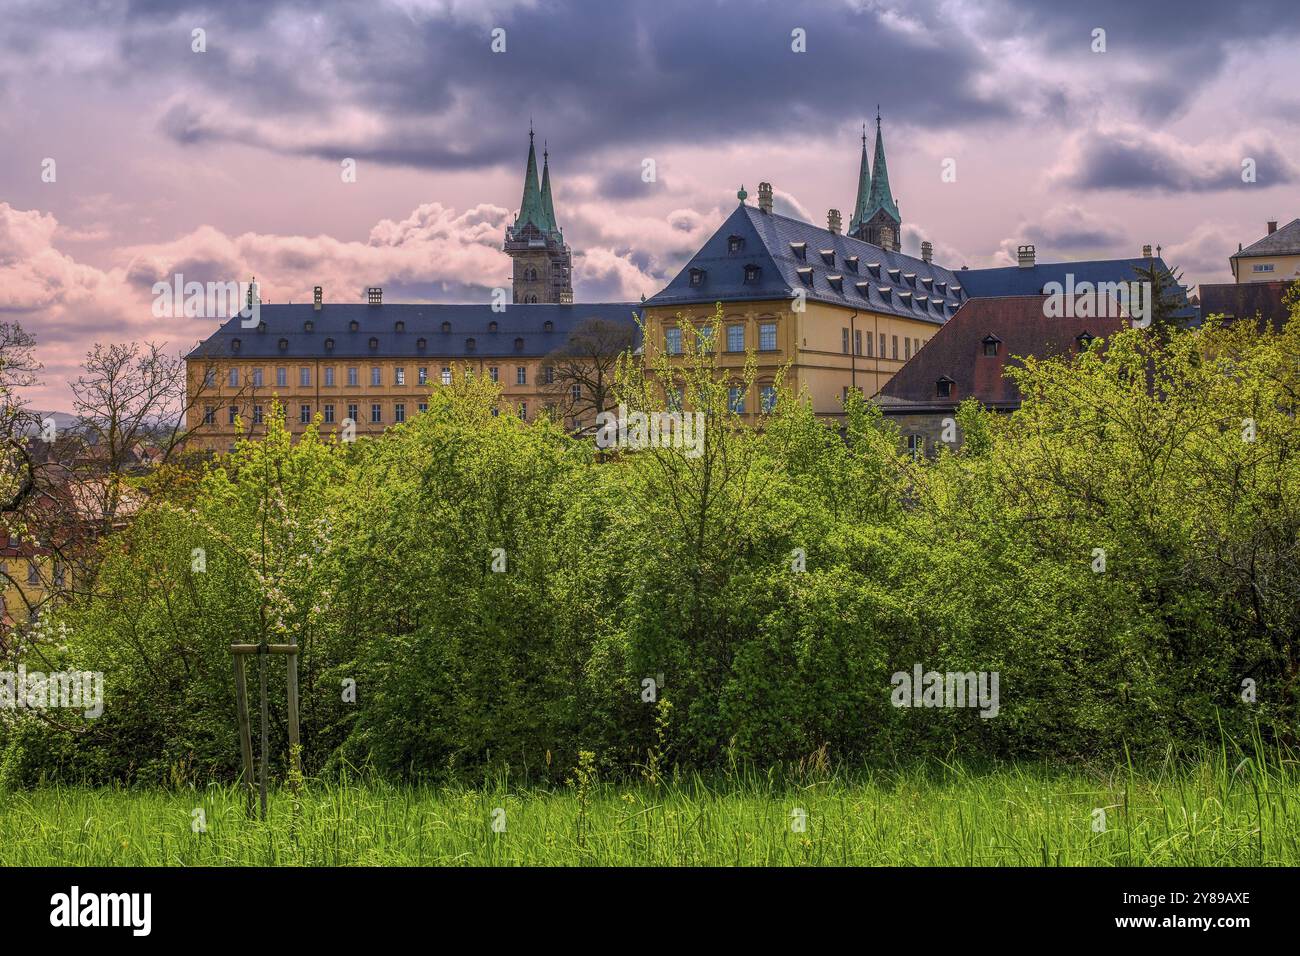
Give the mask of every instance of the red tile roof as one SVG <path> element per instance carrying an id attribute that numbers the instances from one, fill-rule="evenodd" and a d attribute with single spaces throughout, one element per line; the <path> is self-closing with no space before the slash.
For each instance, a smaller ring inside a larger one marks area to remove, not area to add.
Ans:
<path id="1" fill-rule="evenodd" d="M 1200 286 L 1202 316 L 1207 319 L 1212 315 L 1222 314 L 1231 319 L 1253 318 L 1258 315 L 1261 327 L 1266 322 L 1271 323 L 1274 329 L 1280 331 L 1290 313 L 1283 302 L 1284 294 L 1294 283 L 1287 281 L 1214 284 L 1204 284 Z"/>
<path id="2" fill-rule="evenodd" d="M 967 398 L 974 397 L 987 406 L 1017 408 L 1021 399 L 1014 383 L 1003 375 L 1004 367 L 1020 356 L 1043 356 L 1077 350 L 1077 339 L 1084 331 L 1099 339 L 1110 336 L 1124 327 L 1124 320 L 1116 318 L 1078 318 L 1048 317 L 1044 312 L 1045 295 L 969 299 L 883 388 L 876 399 L 885 410 L 919 410 L 920 406 L 954 407 Z M 937 382 L 946 375 L 954 383 L 950 397 L 945 398 L 938 395 Z M 1000 340 L 996 356 L 985 356 L 983 340 L 990 335 Z"/>

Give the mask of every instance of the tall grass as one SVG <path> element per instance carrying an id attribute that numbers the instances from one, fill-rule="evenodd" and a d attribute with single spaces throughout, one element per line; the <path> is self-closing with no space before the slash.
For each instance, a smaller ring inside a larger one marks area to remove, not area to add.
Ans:
<path id="1" fill-rule="evenodd" d="M 1196 762 L 1170 761 L 1140 770 L 1128 764 L 1103 772 L 1064 771 L 1026 763 L 986 769 L 939 762 L 890 772 L 776 774 L 739 769 L 719 778 L 685 774 L 644 785 L 607 784 L 588 777 L 577 788 L 512 788 L 504 779 L 479 787 L 394 786 L 381 782 L 309 781 L 297 797 L 287 789 L 273 793 L 266 823 L 246 819 L 242 792 L 225 786 L 173 791 L 49 788 L 0 796 L 0 865 L 336 866 L 343 865 L 872 865 L 1151 866 L 1300 865 L 1300 774 L 1296 762 L 1255 742 L 1249 754 L 1225 748 Z M 193 832 L 195 809 L 203 809 L 207 832 Z M 1105 829 L 1095 829 L 1098 809 L 1104 811 Z M 503 833 L 491 826 L 505 810 Z M 800 809 L 807 828 L 798 831 Z"/>

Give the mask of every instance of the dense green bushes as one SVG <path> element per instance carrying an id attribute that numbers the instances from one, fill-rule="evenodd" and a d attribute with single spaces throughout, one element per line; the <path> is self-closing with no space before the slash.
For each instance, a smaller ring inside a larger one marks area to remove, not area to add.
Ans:
<path id="1" fill-rule="evenodd" d="M 27 653 L 27 667 L 73 666 L 106 672 L 107 705 L 99 720 L 3 716 L 8 779 L 230 779 L 238 770 L 229 643 L 296 639 L 303 648 L 303 740 L 308 773 L 350 762 L 393 775 L 438 775 L 505 763 L 538 779 L 564 779 L 580 750 L 594 750 L 608 767 L 634 771 L 655 744 L 657 705 L 643 699 L 648 678 L 671 704 L 667 760 L 698 767 L 729 760 L 798 761 L 822 749 L 834 760 L 877 763 L 923 754 L 1077 758 L 1188 747 L 1254 726 L 1294 739 L 1300 610 L 1299 320 L 1280 336 L 1239 329 L 1180 334 L 1159 348 L 1137 330 L 1073 360 L 1028 361 L 1018 374 L 1026 405 L 1012 417 L 961 409 L 962 451 L 913 462 L 874 407 L 853 399 L 841 433 L 815 420 L 798 396 L 785 396 L 760 429 L 747 429 L 727 410 L 725 385 L 708 354 L 678 372 L 689 406 L 708 414 L 702 455 L 661 448 L 605 455 L 547 423 L 492 416 L 493 385 L 469 377 L 432 391 L 428 412 L 374 440 L 346 447 L 309 434 L 293 444 L 279 424 L 182 492 L 160 497 L 106 549 L 96 598 L 62 611 L 67 650 L 45 641 Z M 999 672 L 999 713 L 891 706 L 891 674 L 924 670 Z M 654 404 L 654 376 L 623 368 L 619 394 L 634 410 Z M 283 677 L 272 669 L 273 738 L 283 742 Z M 1243 681 L 1254 681 L 1255 701 L 1243 701 Z"/>

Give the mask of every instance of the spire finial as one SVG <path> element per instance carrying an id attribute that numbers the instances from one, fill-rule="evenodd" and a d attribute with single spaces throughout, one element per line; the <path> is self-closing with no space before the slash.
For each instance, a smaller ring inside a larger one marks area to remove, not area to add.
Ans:
<path id="1" fill-rule="evenodd" d="M 881 121 L 880 105 L 877 103 L 877 109 L 876 120 L 878 128 L 879 128 Z"/>
<path id="2" fill-rule="evenodd" d="M 530 124 L 529 128 L 530 144 L 531 145 L 534 137 L 533 118 L 530 113 Z"/>
<path id="3" fill-rule="evenodd" d="M 862 125 L 862 145 L 864 150 L 865 150 L 867 138 L 866 126 L 865 121 Z"/>

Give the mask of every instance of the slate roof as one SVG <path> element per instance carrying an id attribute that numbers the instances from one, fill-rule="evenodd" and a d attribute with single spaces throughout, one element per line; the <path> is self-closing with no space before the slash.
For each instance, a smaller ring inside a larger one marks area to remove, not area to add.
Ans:
<path id="1" fill-rule="evenodd" d="M 1229 319 L 1249 319 L 1258 317 L 1260 328 L 1270 323 L 1275 331 L 1280 331 L 1291 313 L 1283 301 L 1286 293 L 1295 283 L 1288 281 L 1211 284 L 1203 284 L 1199 286 L 1202 316 L 1222 315 Z"/>
<path id="2" fill-rule="evenodd" d="M 886 414 L 954 409 L 961 401 L 973 397 L 989 408 L 1012 409 L 1019 406 L 1020 396 L 1014 383 L 1002 375 L 1007 364 L 1016 364 L 1014 356 L 1059 354 L 1077 349 L 1077 337 L 1086 331 L 1096 338 L 1109 337 L 1124 327 L 1123 319 L 1047 317 L 1044 313 L 1045 295 L 977 298 L 966 303 L 883 387 L 876 400 Z M 950 398 L 938 397 L 936 383 L 944 376 L 955 384 Z M 984 356 L 984 339 L 990 335 L 1000 340 L 996 356 Z"/>
<path id="3" fill-rule="evenodd" d="M 191 358 L 381 358 L 429 356 L 455 358 L 542 357 L 561 345 L 576 326 L 592 316 L 629 324 L 640 337 L 634 317 L 641 309 L 634 303 L 514 304 L 497 313 L 487 304 L 324 304 L 318 312 L 311 303 L 262 305 L 259 313 L 266 330 L 242 327 L 239 316 L 232 317 L 187 355 Z M 325 348 L 327 337 L 335 340 L 332 351 Z M 441 331 L 443 322 L 450 323 L 450 332 Z M 497 322 L 497 332 L 489 331 L 489 323 Z M 468 337 L 476 341 L 471 351 L 467 344 Z M 353 320 L 358 324 L 357 332 L 349 329 Z M 397 322 L 404 322 L 404 331 L 397 331 Z M 376 348 L 370 348 L 370 338 L 377 339 Z M 522 348 L 516 349 L 515 339 L 522 339 Z"/>
<path id="4" fill-rule="evenodd" d="M 1136 257 L 1124 259 L 1075 261 L 1052 263 L 1038 263 L 1030 267 L 1013 266 L 982 269 L 962 269 L 957 271 L 958 281 L 964 285 L 972 298 L 1007 296 L 1037 296 L 1042 294 L 1044 286 L 1051 281 L 1065 285 L 1066 274 L 1073 274 L 1075 286 L 1081 283 L 1130 282 L 1137 280 L 1136 268 L 1149 269 L 1148 261 L 1154 261 L 1162 273 L 1173 275 L 1162 257 Z M 1194 319 L 1198 317 L 1197 311 L 1189 302 L 1186 307 L 1177 311 L 1174 316 L 1181 319 Z M 1187 301 L 1186 288 L 1182 289 L 1182 298 Z"/>
<path id="5" fill-rule="evenodd" d="M 803 288 L 809 300 L 943 324 L 966 299 L 962 280 L 950 270 L 791 218 L 741 203 L 669 284 L 645 303 L 648 307 L 792 298 L 795 288 Z M 745 282 L 746 265 L 759 267 L 756 280 Z M 703 270 L 702 282 L 691 286 L 692 270 Z M 732 236 L 743 241 L 738 252 L 729 252 Z M 850 258 L 856 256 L 856 271 Z"/>
<path id="6" fill-rule="evenodd" d="M 1233 255 L 1230 259 L 1255 257 L 1289 255 L 1300 255 L 1300 217 L 1289 223 Z"/>

